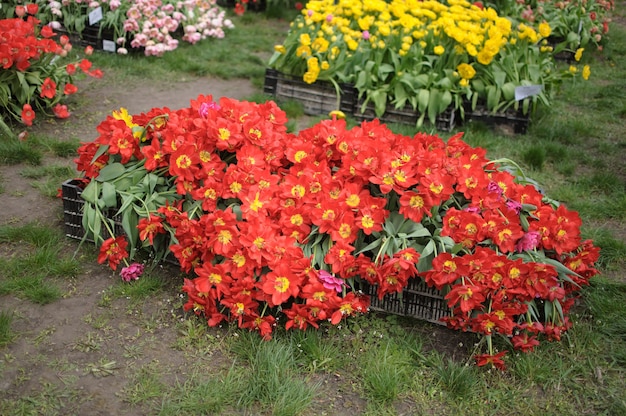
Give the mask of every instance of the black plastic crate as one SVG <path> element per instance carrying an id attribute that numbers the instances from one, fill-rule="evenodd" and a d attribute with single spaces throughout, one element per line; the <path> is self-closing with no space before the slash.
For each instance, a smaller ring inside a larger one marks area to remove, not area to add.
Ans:
<path id="1" fill-rule="evenodd" d="M 67 237 L 82 240 L 86 234 L 82 223 L 83 217 L 83 210 L 85 201 L 81 197 L 82 190 L 81 181 L 74 179 L 65 181 L 62 185 L 62 195 L 64 218 L 64 230 Z M 121 223 L 121 218 L 117 216 L 115 210 L 109 210 L 104 213 L 106 218 L 114 220 L 114 231 L 117 236 L 125 234 Z M 84 239 L 90 242 L 95 242 L 92 238 L 88 237 Z"/>
<path id="2" fill-rule="evenodd" d="M 57 36 L 64 35 L 68 36 L 73 46 L 78 47 L 83 47 L 90 46 L 97 50 L 115 53 L 119 47 L 116 42 L 116 39 L 112 30 L 108 29 L 100 29 L 100 27 L 97 23 L 96 25 L 87 25 L 81 33 L 70 32 L 63 28 L 55 30 Z M 130 42 L 131 38 L 127 36 L 126 44 L 128 52 L 143 52 L 146 48 L 130 48 Z"/>
<path id="3" fill-rule="evenodd" d="M 530 114 L 524 115 L 521 110 L 509 110 L 505 112 L 494 113 L 489 111 L 485 108 L 479 106 L 474 110 L 465 113 L 468 121 L 473 122 L 480 122 L 490 126 L 508 126 L 512 128 L 515 134 L 526 134 L 530 123 Z"/>
<path id="4" fill-rule="evenodd" d="M 397 110 L 394 106 L 388 105 L 383 115 L 379 118 L 382 122 L 389 123 L 394 123 L 412 125 L 416 125 L 421 114 L 409 105 Z M 456 125 L 456 112 L 451 108 L 436 116 L 435 126 L 438 131 L 452 131 Z M 368 103 L 363 112 L 360 112 L 364 102 L 360 99 L 355 107 L 354 116 L 357 121 L 368 121 L 372 120 L 376 117 L 374 105 Z M 426 123 L 429 123 L 426 118 Z"/>
<path id="5" fill-rule="evenodd" d="M 334 85 L 330 82 L 320 81 L 310 84 L 305 83 L 301 78 L 290 76 L 268 68 L 266 71 L 264 87 L 264 93 L 272 96 L 278 100 L 295 100 L 301 102 L 304 108 L 304 112 L 308 115 L 317 115 L 328 114 L 332 111 L 337 110 L 337 92 Z M 356 101 L 358 94 L 355 88 L 348 84 L 339 84 L 340 89 L 339 106 L 339 110 L 348 115 L 353 114 Z"/>
<path id="6" fill-rule="evenodd" d="M 422 279 L 414 278 L 409 280 L 407 287 L 400 293 L 394 293 L 388 294 L 380 300 L 377 295 L 377 286 L 364 282 L 361 283 L 361 288 L 365 294 L 369 295 L 371 300 L 370 309 L 376 311 L 394 314 L 418 319 L 442 325 L 447 325 L 440 319 L 451 315 L 451 311 L 444 297 L 443 293 L 435 288 L 428 287 Z"/>

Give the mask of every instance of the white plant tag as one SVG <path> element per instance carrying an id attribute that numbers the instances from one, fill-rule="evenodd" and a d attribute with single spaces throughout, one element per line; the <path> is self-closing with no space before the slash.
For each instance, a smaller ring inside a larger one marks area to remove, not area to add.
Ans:
<path id="1" fill-rule="evenodd" d="M 541 85 L 531 85 L 527 86 L 520 86 L 515 88 L 515 101 L 519 101 L 529 97 L 537 95 L 541 93 L 543 86 Z"/>
<path id="2" fill-rule="evenodd" d="M 116 44 L 114 41 L 110 40 L 103 39 L 102 41 L 103 43 L 103 50 L 108 52 L 112 52 L 115 53 L 116 51 Z"/>
<path id="3" fill-rule="evenodd" d="M 100 21 L 102 20 L 103 16 L 102 7 L 97 7 L 97 8 L 91 11 L 88 16 L 89 21 L 89 25 L 92 26 L 96 24 Z"/>

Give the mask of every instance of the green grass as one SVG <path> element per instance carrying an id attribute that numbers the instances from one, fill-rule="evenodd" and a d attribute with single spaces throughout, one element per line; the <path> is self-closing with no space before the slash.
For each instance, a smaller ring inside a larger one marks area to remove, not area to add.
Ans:
<path id="1" fill-rule="evenodd" d="M 39 190 L 44 196 L 53 197 L 57 195 L 61 183 L 69 178 L 72 178 L 76 176 L 76 171 L 74 167 L 69 165 L 65 165 L 53 164 L 53 165 L 29 167 L 24 168 L 20 174 L 28 179 L 32 179 L 32 186 Z"/>
<path id="2" fill-rule="evenodd" d="M 13 294 L 27 299 L 34 303 L 41 304 L 47 304 L 53 302 L 61 297 L 62 292 L 54 278 L 69 278 L 76 277 L 79 272 L 79 266 L 77 261 L 62 254 L 61 233 L 55 229 L 35 224 L 28 224 L 20 227 L 0 226 L 0 243 L 6 243 L 11 247 L 15 254 L 7 258 L 0 258 L 0 268 L 3 272 L 0 276 L 0 294 Z"/>
<path id="3" fill-rule="evenodd" d="M 476 368 L 465 363 L 459 363 L 449 358 L 445 358 L 440 354 L 434 353 L 429 360 L 439 385 L 444 392 L 455 400 L 474 396 L 476 392 L 476 388 L 479 384 L 479 379 Z"/>
<path id="4" fill-rule="evenodd" d="M 125 282 L 120 279 L 119 282 L 108 290 L 104 295 L 113 298 L 120 298 L 124 297 L 130 300 L 134 303 L 140 302 L 162 291 L 170 285 L 163 277 L 159 275 L 146 270 L 142 276 L 137 280 L 130 282 Z"/>
<path id="5" fill-rule="evenodd" d="M 236 406 L 237 400 L 245 385 L 245 374 L 233 366 L 227 370 L 223 371 L 216 375 L 208 378 L 196 373 L 183 383 L 178 382 L 173 389 L 169 389 L 167 394 L 160 393 L 165 396 L 157 413 L 162 416 L 197 415 L 221 414 L 225 410 Z M 157 389 L 153 386 L 155 380 L 144 389 L 149 392 Z"/>
<path id="6" fill-rule="evenodd" d="M 10 343 L 14 339 L 15 335 L 12 330 L 12 326 L 14 317 L 14 313 L 3 310 L 0 313 L 0 348 Z"/>
<path id="7" fill-rule="evenodd" d="M 244 332 L 236 338 L 236 343 L 233 347 L 233 352 L 248 365 L 244 387 L 242 387 L 238 401 L 238 406 L 249 408 L 259 405 L 268 410 L 274 415 L 289 415 L 300 414 L 307 408 L 316 394 L 316 385 L 308 383 L 300 371 L 295 358 L 297 346 L 287 337 L 283 340 L 263 341 L 252 333 Z"/>
<path id="8" fill-rule="evenodd" d="M 77 156 L 77 149 L 81 142 L 77 139 L 66 139 L 60 140 L 57 138 L 34 134 L 28 138 L 28 142 L 32 145 L 55 156 L 64 158 L 69 157 Z"/>
<path id="9" fill-rule="evenodd" d="M 273 51 L 274 44 L 281 42 L 288 29 L 288 21 L 269 18 L 262 14 L 254 14 L 250 13 L 241 18 L 233 17 L 236 29 L 228 31 L 224 39 L 206 39 L 192 46 L 182 41 L 177 49 L 159 58 L 136 55 L 121 56 L 99 53 L 93 55 L 92 60 L 97 67 L 105 67 L 112 66 L 122 71 L 122 80 L 131 79 L 139 74 L 144 78 L 163 80 L 180 80 L 187 76 L 212 76 L 225 79 L 240 78 L 252 79 L 255 86 L 262 87 L 266 63 Z M 233 53 L 234 47 L 238 53 Z"/>
<path id="10" fill-rule="evenodd" d="M 22 163 L 34 165 L 39 165 L 42 160 L 42 152 L 30 145 L 29 143 L 15 140 L 8 141 L 6 140 L 0 140 L 0 164 L 7 165 L 13 165 Z"/>
<path id="11" fill-rule="evenodd" d="M 364 389 L 367 397 L 377 404 L 383 405 L 392 403 L 404 389 L 407 381 L 409 360 L 407 352 L 398 348 L 394 341 L 389 341 L 380 347 L 370 349 L 367 353 L 362 355 L 360 368 L 361 367 L 364 378 Z"/>

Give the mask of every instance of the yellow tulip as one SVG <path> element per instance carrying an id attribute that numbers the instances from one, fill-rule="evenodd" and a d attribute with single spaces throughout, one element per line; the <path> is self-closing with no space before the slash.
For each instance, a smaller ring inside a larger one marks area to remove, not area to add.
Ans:
<path id="1" fill-rule="evenodd" d="M 589 65 L 585 65 L 583 68 L 582 72 L 582 76 L 584 80 L 588 80 L 591 73 L 591 71 Z"/>
<path id="2" fill-rule="evenodd" d="M 574 57 L 577 62 L 579 62 L 581 60 L 584 49 L 585 48 L 578 48 L 575 53 Z"/>

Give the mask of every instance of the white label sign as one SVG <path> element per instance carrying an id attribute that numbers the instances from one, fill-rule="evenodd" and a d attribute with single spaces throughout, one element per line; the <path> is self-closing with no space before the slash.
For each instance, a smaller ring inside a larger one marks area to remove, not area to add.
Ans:
<path id="1" fill-rule="evenodd" d="M 115 53 L 116 51 L 116 44 L 114 41 L 110 40 L 103 39 L 102 41 L 103 43 L 103 50 L 108 52 L 112 52 Z"/>
<path id="2" fill-rule="evenodd" d="M 542 85 L 531 85 L 527 86 L 520 86 L 515 88 L 515 100 L 518 101 L 522 100 L 526 98 L 540 94 L 542 90 Z"/>
<path id="3" fill-rule="evenodd" d="M 90 12 L 88 16 L 89 21 L 89 25 L 93 26 L 103 19 L 102 7 L 97 7 L 97 8 Z"/>

